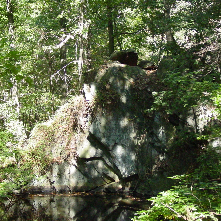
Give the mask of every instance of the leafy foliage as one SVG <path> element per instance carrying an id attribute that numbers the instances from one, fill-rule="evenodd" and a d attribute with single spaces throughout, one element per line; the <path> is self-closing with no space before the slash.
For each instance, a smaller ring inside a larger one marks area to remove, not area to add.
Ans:
<path id="1" fill-rule="evenodd" d="M 45 146 L 38 146 L 38 148 L 26 151 L 21 149 L 18 145 L 16 141 L 14 136 L 10 133 L 6 131 L 0 131 L 0 149 L 1 153 L 0 160 L 1 165 L 0 170 L 0 197 L 7 197 L 11 195 L 11 193 L 24 188 L 31 182 L 33 178 L 37 176 L 39 173 L 43 173 L 46 168 L 50 165 L 50 156 L 45 150 Z"/>
<path id="2" fill-rule="evenodd" d="M 198 159 L 199 167 L 191 174 L 186 175 L 176 176 L 172 178 L 180 181 L 178 185 L 167 191 L 159 193 L 157 197 L 152 197 L 150 200 L 153 206 L 148 210 L 139 212 L 133 220 L 146 220 L 150 221 L 161 220 L 187 220 L 191 221 L 196 220 L 219 220 L 221 213 L 221 186 L 220 182 L 221 174 L 221 168 L 220 164 L 221 156 L 211 149 L 209 149 L 204 151 Z"/>
<path id="3" fill-rule="evenodd" d="M 21 187 L 25 181 L 25 179 L 23 179 L 23 174 L 18 165 L 19 164 L 18 162 L 21 156 L 21 151 L 14 147 L 15 143 L 14 139 L 12 134 L 6 131 L 1 131 L 0 134 L 0 146 L 1 154 L 0 161 L 1 165 L 0 169 L 1 173 L 0 180 L 1 180 L 0 187 L 0 197 L 5 196 L 13 190 L 17 189 Z"/>
<path id="4" fill-rule="evenodd" d="M 219 88 L 219 84 L 209 81 L 204 81 L 202 82 L 197 80 L 196 76 L 198 76 L 196 72 L 192 73 L 192 72 L 185 73 L 183 74 L 179 72 L 170 72 L 161 80 L 167 90 L 165 90 L 153 93 L 155 98 L 154 105 L 152 106 L 152 110 L 160 110 L 158 109 L 164 110 L 168 113 L 174 113 L 172 112 L 183 114 L 192 107 L 196 106 L 200 103 L 207 102 L 211 101 L 213 96 Z"/>

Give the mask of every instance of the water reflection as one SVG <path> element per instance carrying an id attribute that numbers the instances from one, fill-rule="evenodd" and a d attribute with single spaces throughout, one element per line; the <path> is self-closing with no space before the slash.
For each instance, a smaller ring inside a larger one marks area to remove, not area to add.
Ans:
<path id="1" fill-rule="evenodd" d="M 13 201 L 8 201 L 4 203 L 4 211 L 3 220 L 34 221 L 34 220 L 43 221 L 56 221 L 60 220 L 65 221 L 73 220 L 80 221 L 130 221 L 136 211 L 141 209 L 148 208 L 146 202 L 130 197 L 121 196 L 117 195 L 79 195 L 74 194 L 72 195 L 50 195 L 46 196 L 40 195 L 31 196 L 25 199 Z"/>

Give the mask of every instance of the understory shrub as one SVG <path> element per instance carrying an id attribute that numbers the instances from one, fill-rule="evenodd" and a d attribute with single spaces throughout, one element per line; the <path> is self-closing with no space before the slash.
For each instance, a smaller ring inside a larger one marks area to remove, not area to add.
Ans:
<path id="1" fill-rule="evenodd" d="M 221 167 L 220 162 L 221 156 L 214 149 L 208 148 L 207 150 L 203 150 L 202 154 L 197 159 L 199 165 L 192 174 L 182 175 L 171 177 L 179 181 L 176 186 L 169 190 L 160 193 L 155 197 L 150 198 L 149 200 L 152 201 L 152 206 L 150 209 L 138 212 L 132 221 L 162 221 L 177 220 L 181 221 L 185 220 L 190 221 L 196 221 L 213 220 L 217 221 L 221 219 Z"/>

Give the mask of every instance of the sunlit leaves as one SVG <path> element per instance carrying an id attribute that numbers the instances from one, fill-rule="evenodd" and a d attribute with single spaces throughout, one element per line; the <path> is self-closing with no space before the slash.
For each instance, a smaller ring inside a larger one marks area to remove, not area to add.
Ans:
<path id="1" fill-rule="evenodd" d="M 199 74 L 190 72 L 184 74 L 178 73 L 180 72 L 170 73 L 163 78 L 163 84 L 166 85 L 167 90 L 159 92 L 153 94 L 155 98 L 154 104 L 151 109 L 163 109 L 170 113 L 177 112 L 181 113 L 185 113 L 190 107 L 197 106 L 201 102 L 212 102 L 213 97 L 216 93 L 217 89 L 219 89 L 219 84 L 214 82 L 206 81 L 198 81 L 196 77 Z"/>

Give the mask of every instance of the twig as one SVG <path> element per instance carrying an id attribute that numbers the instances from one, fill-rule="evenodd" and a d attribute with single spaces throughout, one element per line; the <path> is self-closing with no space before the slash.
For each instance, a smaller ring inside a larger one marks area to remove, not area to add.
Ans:
<path id="1" fill-rule="evenodd" d="M 165 204 L 161 203 L 161 204 L 169 209 L 173 212 L 179 217 L 184 218 L 182 219 L 187 220 L 185 216 L 183 216 L 177 212 L 172 208 L 169 206 Z"/>

